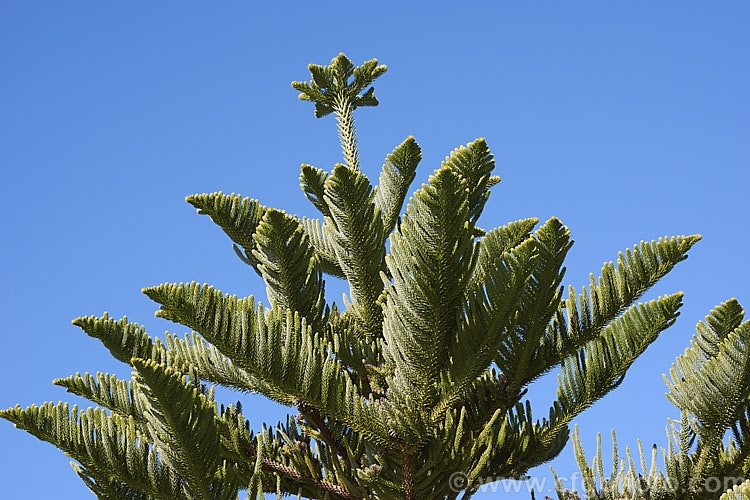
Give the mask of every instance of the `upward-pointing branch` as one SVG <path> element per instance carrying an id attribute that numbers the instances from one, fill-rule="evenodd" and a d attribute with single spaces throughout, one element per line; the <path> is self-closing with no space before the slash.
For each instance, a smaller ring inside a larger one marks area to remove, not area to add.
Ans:
<path id="1" fill-rule="evenodd" d="M 370 84 L 387 70 L 386 66 L 377 64 L 377 59 L 370 60 L 357 67 L 343 54 L 339 54 L 328 66 L 312 64 L 308 66 L 312 77 L 311 82 L 293 82 L 292 86 L 300 92 L 299 99 L 315 102 L 315 116 L 319 118 L 334 112 L 337 117 L 339 134 L 346 166 L 359 171 L 359 162 L 353 118 L 354 109 L 364 106 L 377 106 L 378 102 L 374 95 L 374 89 Z"/>
<path id="2" fill-rule="evenodd" d="M 356 136 L 356 131 L 354 125 L 353 112 L 354 108 L 348 95 L 340 94 L 337 98 L 334 107 L 334 111 L 336 115 L 339 135 L 340 140 L 346 166 L 359 171 L 360 167 Z"/>

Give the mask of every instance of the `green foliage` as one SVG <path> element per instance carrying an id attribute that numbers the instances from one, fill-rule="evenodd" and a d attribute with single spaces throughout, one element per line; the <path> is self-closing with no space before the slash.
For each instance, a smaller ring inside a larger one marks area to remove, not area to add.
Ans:
<path id="1" fill-rule="evenodd" d="M 721 496 L 721 500 L 746 500 L 750 499 L 750 479 L 746 480 L 746 481 L 739 485 L 734 486 L 731 490 L 729 490 Z"/>
<path id="2" fill-rule="evenodd" d="M 386 71 L 387 67 L 383 65 L 378 65 L 376 58 L 366 62 L 361 66 L 357 67 L 342 53 L 332 60 L 330 66 L 311 64 L 307 67 L 311 73 L 312 79 L 309 83 L 301 82 L 293 82 L 292 86 L 300 92 L 299 99 L 315 102 L 315 116 L 320 118 L 336 111 L 337 104 L 343 96 L 351 101 L 351 106 L 355 109 L 361 106 L 375 106 L 379 104 L 373 93 L 375 87 L 370 87 L 361 96 L 360 93 L 378 77 Z"/>
<path id="3" fill-rule="evenodd" d="M 387 156 L 381 172 L 378 187 L 375 196 L 375 203 L 382 217 L 385 234 L 390 234 L 399 220 L 402 206 L 415 175 L 418 164 L 421 160 L 421 149 L 416 142 L 414 137 L 410 136 L 403 143 L 396 147 L 392 153 Z"/>
<path id="4" fill-rule="evenodd" d="M 252 236 L 268 208 L 259 204 L 257 200 L 251 200 L 238 195 L 227 195 L 219 192 L 217 193 L 187 196 L 186 201 L 196 207 L 199 214 L 209 215 L 212 220 L 221 227 L 234 243 L 233 247 L 238 256 L 246 263 L 251 266 L 259 273 L 257 262 L 254 257 L 252 251 L 254 244 Z"/>
<path id="5" fill-rule="evenodd" d="M 73 321 L 134 371 L 130 381 L 103 374 L 78 374 L 54 382 L 100 406 L 81 413 L 62 404 L 4 410 L 0 416 L 70 454 L 79 475 L 99 498 L 235 498 L 247 488 L 249 498 L 263 497 L 264 491 L 320 499 L 450 499 L 471 497 L 486 478 L 521 478 L 527 470 L 556 456 L 566 444 L 570 420 L 620 384 L 633 361 L 679 315 L 681 293 L 635 305 L 644 292 L 683 259 L 700 236 L 681 236 L 643 243 L 622 254 L 581 292 L 563 286 L 564 260 L 573 243 L 568 228 L 554 217 L 538 227 L 534 217 L 486 231 L 477 227 L 492 186 L 498 183 L 493 156 L 483 138 L 454 150 L 422 186 L 407 199 L 422 152 L 412 136 L 387 155 L 376 186 L 360 168 L 352 113 L 356 108 L 378 104 L 370 84 L 386 70 L 373 59 L 356 68 L 342 53 L 327 66 L 310 65 L 312 81 L 293 84 L 302 99 L 314 102 L 316 116 L 337 115 L 344 162 L 327 171 L 303 164 L 299 185 L 321 217 L 297 217 L 240 195 L 219 193 L 190 195 L 186 200 L 228 234 L 238 256 L 266 282 L 267 303 L 223 293 L 206 284 L 167 284 L 143 289 L 160 307 L 156 315 L 193 330 L 183 337 L 167 332 L 164 341 L 152 338 L 136 322 L 91 316 Z M 213 397 L 213 385 L 262 394 L 293 409 L 287 421 L 253 434 L 239 404 L 218 407 Z M 558 394 L 540 421 L 524 397 L 529 383 L 562 366 Z M 325 274 L 346 280 L 351 290 L 342 307 L 325 302 Z M 722 343 L 733 336 L 715 327 L 700 348 L 732 357 L 736 350 Z M 449 478 L 458 471 L 467 479 L 461 490 L 452 489 Z"/>
<path id="6" fill-rule="evenodd" d="M 318 260 L 299 221 L 275 209 L 269 209 L 255 230 L 254 238 L 256 245 L 252 253 L 257 260 L 260 273 L 267 286 L 267 294 L 270 302 L 275 303 L 282 308 L 298 312 L 307 319 L 316 331 L 320 331 L 325 323 L 326 312 L 325 308 L 324 285 Z"/>
<path id="7" fill-rule="evenodd" d="M 379 102 L 374 95 L 374 87 L 365 88 L 386 71 L 386 66 L 377 64 L 377 60 L 373 59 L 357 67 L 341 52 L 328 66 L 312 64 L 308 66 L 313 79 L 309 82 L 293 82 L 292 86 L 300 92 L 299 99 L 315 102 L 315 117 L 320 118 L 332 113 L 336 113 L 340 140 L 346 163 L 351 169 L 359 169 L 359 160 L 356 136 L 352 113 L 356 108 L 366 106 L 377 106 Z"/>
<path id="8" fill-rule="evenodd" d="M 677 358 L 665 380 L 669 389 L 667 397 L 681 412 L 680 422 L 671 421 L 667 428 L 668 448 L 663 450 L 665 471 L 657 467 L 657 449 L 655 444 L 651 454 L 651 467 L 647 470 L 642 444 L 638 442 L 642 473 L 637 471 L 628 448 L 626 452 L 628 467 L 618 457 L 614 431 L 612 440 L 615 445 L 612 476 L 604 478 L 601 448 L 601 436 L 598 437 L 597 452 L 591 466 L 587 465 L 577 429 L 573 437 L 576 457 L 583 474 L 586 492 L 590 498 L 614 499 L 642 495 L 652 498 L 675 499 L 715 499 L 720 492 L 727 491 L 721 499 L 750 498 L 750 483 L 743 483 L 750 471 L 750 320 L 743 321 L 744 311 L 736 299 L 731 299 L 716 307 L 696 328 L 697 333 L 684 353 Z M 558 494 L 561 499 L 566 497 L 558 485 Z M 724 440 L 729 432 L 728 446 Z"/>

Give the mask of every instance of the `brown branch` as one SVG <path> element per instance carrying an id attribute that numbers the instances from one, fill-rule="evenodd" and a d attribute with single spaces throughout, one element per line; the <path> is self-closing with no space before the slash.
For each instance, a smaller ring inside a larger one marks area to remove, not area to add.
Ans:
<path id="1" fill-rule="evenodd" d="M 336 440 L 320 414 L 317 410 L 310 406 L 303 403 L 298 403 L 297 407 L 303 417 L 315 425 L 321 433 L 326 443 L 332 447 L 334 451 L 348 463 L 351 463 L 346 448 Z"/>
<path id="2" fill-rule="evenodd" d="M 414 489 L 413 466 L 413 454 L 405 449 L 402 450 L 403 466 L 405 497 L 406 500 L 416 500 L 416 497 Z"/>
<path id="3" fill-rule="evenodd" d="M 303 475 L 295 469 L 280 462 L 267 458 L 262 458 L 262 466 L 264 470 L 283 474 L 297 482 L 309 485 L 333 493 L 332 500 L 360 500 L 363 498 L 351 494 L 338 485 L 322 480 L 317 480 Z M 257 457 L 257 452 L 255 447 L 247 443 L 246 450 L 251 457 Z"/>
<path id="4" fill-rule="evenodd" d="M 330 492 L 334 494 L 333 500 L 360 500 L 361 498 L 351 494 L 339 486 L 329 482 L 320 480 L 320 481 L 302 475 L 295 469 L 270 459 L 262 459 L 262 466 L 268 470 L 284 474 L 299 482 L 314 486 Z"/>

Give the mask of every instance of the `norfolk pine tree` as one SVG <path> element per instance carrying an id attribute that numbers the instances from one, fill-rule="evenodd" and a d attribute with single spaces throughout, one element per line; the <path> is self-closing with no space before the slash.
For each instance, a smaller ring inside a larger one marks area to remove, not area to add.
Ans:
<path id="1" fill-rule="evenodd" d="M 375 187 L 360 168 L 353 114 L 358 107 L 378 105 L 371 83 L 387 69 L 372 59 L 357 68 L 341 53 L 327 66 L 309 65 L 312 81 L 292 83 L 302 99 L 315 103 L 315 116 L 336 115 L 344 161 L 328 171 L 302 164 L 300 182 L 304 193 L 321 214 L 321 219 L 299 218 L 240 195 L 216 193 L 188 196 L 187 201 L 226 231 L 239 258 L 265 280 L 268 303 L 221 293 L 206 284 L 169 284 L 143 289 L 160 307 L 156 314 L 193 330 L 183 337 L 167 333 L 165 341 L 148 336 L 143 327 L 124 318 L 82 317 L 73 322 L 134 370 L 131 381 L 104 374 L 78 374 L 54 382 L 100 406 L 83 410 L 65 403 L 7 409 L 0 415 L 40 439 L 53 443 L 74 459 L 73 468 L 100 499 L 233 499 L 246 488 L 250 499 L 267 492 L 319 499 L 451 499 L 472 497 L 484 481 L 523 477 L 527 470 L 556 456 L 567 442 L 569 421 L 621 383 L 630 364 L 676 319 L 683 298 L 680 292 L 635 305 L 644 292 L 677 265 L 700 236 L 679 236 L 641 243 L 607 264 L 580 292 L 562 286 L 564 259 L 573 242 L 567 228 L 555 217 L 540 225 L 532 217 L 486 231 L 477 225 L 492 186 L 498 183 L 493 157 L 483 138 L 454 150 L 404 205 L 422 152 L 412 136 L 388 154 Z M 262 394 L 294 410 L 286 421 L 252 430 L 240 405 L 216 405 L 214 385 Z M 535 420 L 525 395 L 528 385 L 560 365 L 558 394 L 542 420 Z M 339 306 L 325 302 L 324 275 L 347 280 L 350 292 Z"/>
<path id="2" fill-rule="evenodd" d="M 601 445 L 601 435 L 597 435 L 597 450 L 591 465 L 588 465 L 577 428 L 573 438 L 575 455 L 582 473 L 587 497 L 611 500 L 626 498 L 642 498 L 672 500 L 711 500 L 719 497 L 723 500 L 750 500 L 750 320 L 744 320 L 744 310 L 735 298 L 718 305 L 697 327 L 689 348 L 679 356 L 664 379 L 668 388 L 667 397 L 680 411 L 680 421 L 670 420 L 667 429 L 667 449 L 662 448 L 665 470 L 658 468 L 656 444 L 651 451 L 651 465 L 647 468 L 642 443 L 638 441 L 641 471 L 639 472 L 628 448 L 625 457 L 619 457 L 614 430 L 612 434 L 614 448 L 611 475 L 605 478 Z M 562 489 L 561 481 L 556 481 L 557 495 L 562 500 L 574 499 L 573 493 Z"/>

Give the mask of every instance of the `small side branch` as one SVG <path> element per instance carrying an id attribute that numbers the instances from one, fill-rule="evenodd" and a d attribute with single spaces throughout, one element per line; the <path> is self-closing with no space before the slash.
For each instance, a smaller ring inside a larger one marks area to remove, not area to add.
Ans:
<path id="1" fill-rule="evenodd" d="M 262 459 L 263 467 L 267 470 L 283 474 L 299 482 L 311 485 L 332 493 L 335 500 L 360 500 L 360 498 L 349 493 L 339 486 L 326 481 L 316 480 L 302 475 L 294 469 L 279 462 L 268 459 Z"/>
<path id="2" fill-rule="evenodd" d="M 295 469 L 280 462 L 267 458 L 262 458 L 262 468 L 267 471 L 282 474 L 297 482 L 309 485 L 332 493 L 331 500 L 361 500 L 361 497 L 353 495 L 337 485 L 323 480 L 317 480 L 303 475 Z M 253 446 L 247 445 L 247 451 L 251 456 L 255 457 L 257 452 Z"/>
<path id="3" fill-rule="evenodd" d="M 307 420 L 315 425 L 321 433 L 326 443 L 341 457 L 348 463 L 350 463 L 350 458 L 345 447 L 340 443 L 336 439 L 317 410 L 303 403 L 298 403 L 297 407 L 301 415 Z"/>

